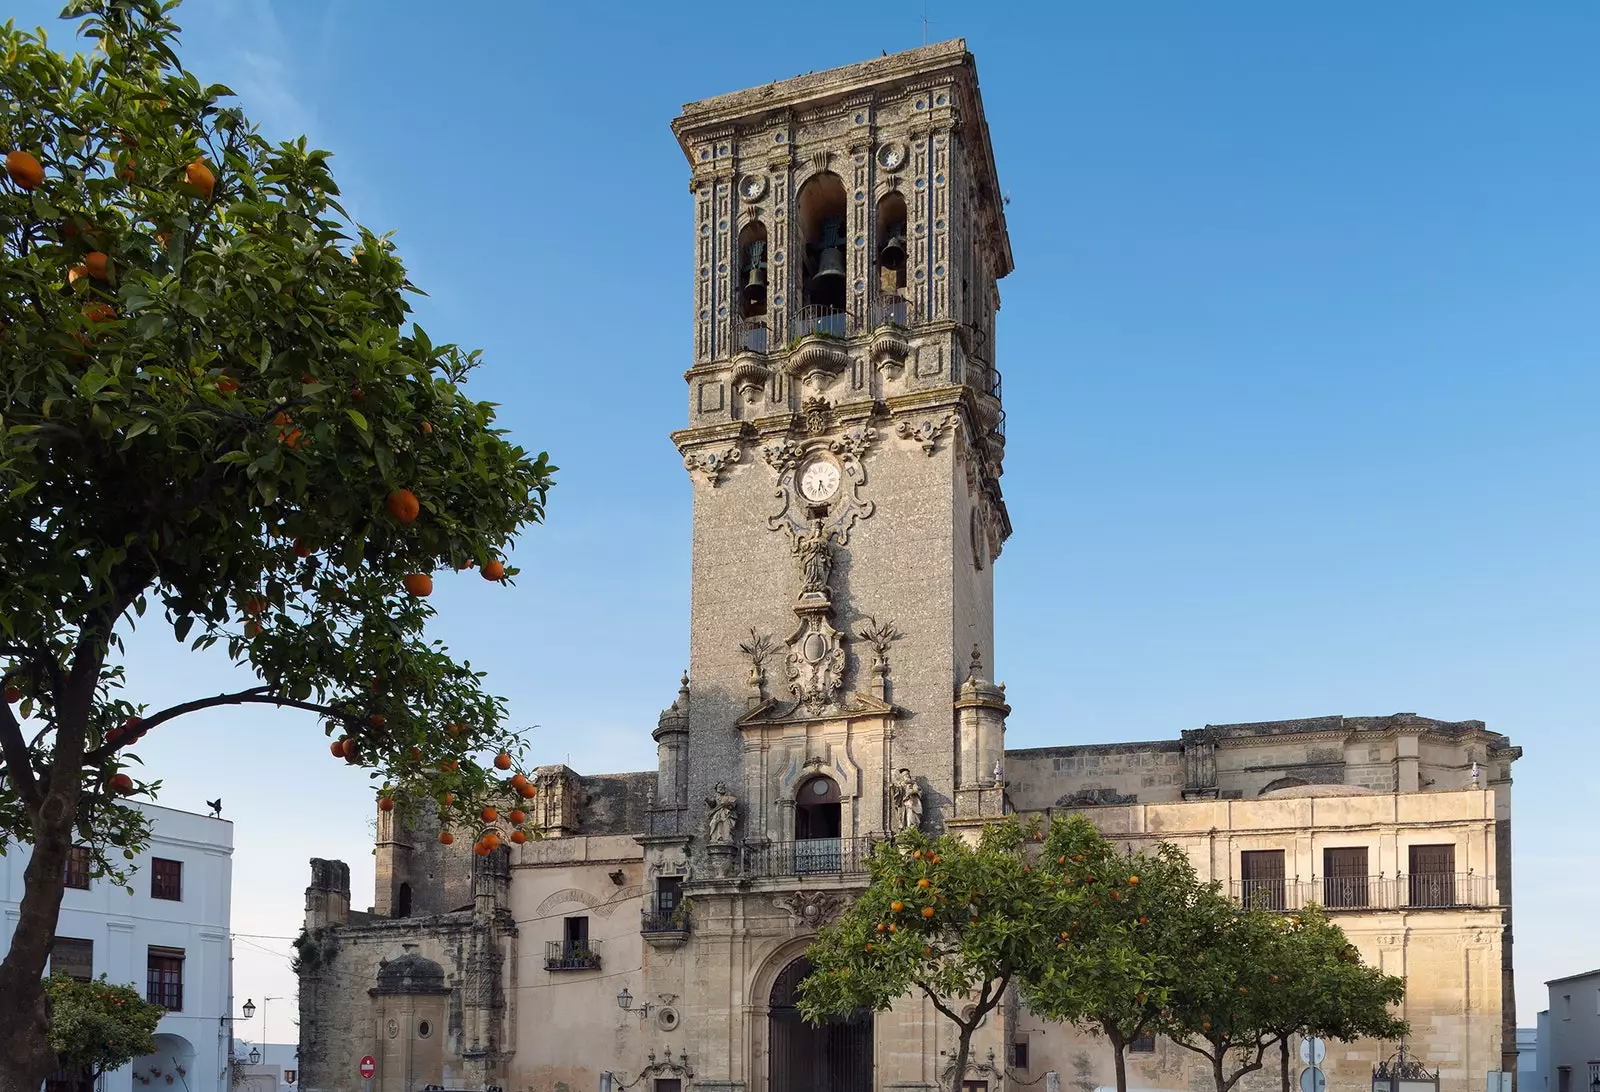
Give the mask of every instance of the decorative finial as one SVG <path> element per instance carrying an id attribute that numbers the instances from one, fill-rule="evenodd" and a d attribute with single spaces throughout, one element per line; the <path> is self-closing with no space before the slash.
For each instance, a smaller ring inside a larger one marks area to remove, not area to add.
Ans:
<path id="1" fill-rule="evenodd" d="M 682 674 L 680 682 L 679 699 L 680 710 L 687 714 L 689 704 L 689 677 L 686 669 Z"/>
<path id="2" fill-rule="evenodd" d="M 978 645 L 974 644 L 972 649 L 969 673 L 969 677 L 974 678 L 978 678 L 982 676 L 982 666 L 981 651 Z"/>

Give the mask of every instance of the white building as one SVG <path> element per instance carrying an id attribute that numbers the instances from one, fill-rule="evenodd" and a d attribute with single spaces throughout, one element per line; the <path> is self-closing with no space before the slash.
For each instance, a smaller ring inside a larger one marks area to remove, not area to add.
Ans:
<path id="1" fill-rule="evenodd" d="M 131 893 L 103 879 L 89 879 L 87 852 L 77 849 L 68 863 L 67 880 L 50 970 L 83 978 L 107 977 L 111 982 L 133 984 L 146 998 L 169 1008 L 156 1031 L 157 1052 L 105 1076 L 99 1092 L 218 1092 L 226 1091 L 231 945 L 230 941 L 232 824 L 224 820 L 150 805 L 139 805 L 151 819 L 151 842 L 134 863 Z M 16 928 L 29 853 L 23 846 L 0 859 L 0 908 L 4 917 L 2 939 L 7 948 Z"/>
<path id="2" fill-rule="evenodd" d="M 1543 1088 L 1534 1092 L 1600 1092 L 1600 969 L 1546 981 L 1550 1007 L 1539 1015 L 1537 1048 Z"/>

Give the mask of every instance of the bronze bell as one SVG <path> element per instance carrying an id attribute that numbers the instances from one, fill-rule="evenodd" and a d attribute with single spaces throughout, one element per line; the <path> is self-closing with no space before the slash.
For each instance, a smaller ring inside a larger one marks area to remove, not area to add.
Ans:
<path id="1" fill-rule="evenodd" d="M 812 244 L 811 249 L 817 253 L 816 271 L 809 283 L 808 288 L 813 301 L 818 303 L 843 302 L 846 267 L 844 248 L 844 221 L 841 217 L 822 221 L 819 244 Z"/>
<path id="2" fill-rule="evenodd" d="M 743 292 L 744 311 L 746 315 L 762 313 L 765 309 L 767 294 L 767 265 L 764 255 L 766 243 L 760 239 L 749 244 L 747 250 Z"/>
<path id="3" fill-rule="evenodd" d="M 887 239 L 879 254 L 879 261 L 884 268 L 896 271 L 904 267 L 906 256 L 905 222 L 899 222 L 890 225 L 887 231 Z"/>

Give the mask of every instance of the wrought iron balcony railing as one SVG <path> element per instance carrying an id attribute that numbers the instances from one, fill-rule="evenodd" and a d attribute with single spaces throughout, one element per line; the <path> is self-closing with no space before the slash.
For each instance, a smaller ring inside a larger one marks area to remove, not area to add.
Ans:
<path id="1" fill-rule="evenodd" d="M 1236 903 L 1277 911 L 1296 911 L 1314 902 L 1330 912 L 1370 910 L 1484 908 L 1502 905 L 1493 876 L 1470 874 L 1421 873 L 1368 876 L 1313 877 L 1310 881 L 1283 879 L 1236 880 L 1230 884 L 1230 895 Z"/>
<path id="2" fill-rule="evenodd" d="M 733 327 L 734 347 L 736 352 L 747 350 L 765 354 L 769 348 L 769 331 L 766 316 L 736 319 Z"/>
<path id="3" fill-rule="evenodd" d="M 837 875 L 864 873 L 868 871 L 868 862 L 875 839 L 871 835 L 855 838 L 807 839 L 744 847 L 744 872 L 753 877 Z"/>
<path id="4" fill-rule="evenodd" d="M 808 305 L 792 309 L 790 316 L 790 339 L 798 339 L 814 335 L 841 338 L 847 336 L 849 317 L 847 311 L 831 307 Z"/>
<path id="5" fill-rule="evenodd" d="M 690 929 L 690 910 L 688 904 L 680 899 L 664 907 L 660 905 L 656 897 L 652 895 L 646 898 L 645 903 L 641 911 L 641 934 L 665 934 L 688 933 Z"/>
<path id="6" fill-rule="evenodd" d="M 587 944 L 558 941 L 548 941 L 546 947 L 546 970 L 555 971 L 596 970 L 601 967 L 600 955 Z"/>
<path id="7" fill-rule="evenodd" d="M 873 329 L 886 325 L 908 328 L 910 324 L 910 301 L 901 295 L 893 294 L 879 297 L 871 307 L 871 325 Z"/>

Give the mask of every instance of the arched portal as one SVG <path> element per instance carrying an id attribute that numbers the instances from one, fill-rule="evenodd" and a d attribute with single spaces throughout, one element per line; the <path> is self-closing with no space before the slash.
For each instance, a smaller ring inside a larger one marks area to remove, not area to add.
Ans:
<path id="1" fill-rule="evenodd" d="M 768 1092 L 871 1092 L 873 1085 L 873 1015 L 865 1009 L 847 1018 L 829 1020 L 815 1027 L 805 1022 L 796 1006 L 798 985 L 813 969 L 811 962 L 802 956 L 789 963 L 778 976 L 772 990 L 769 1009 Z"/>

